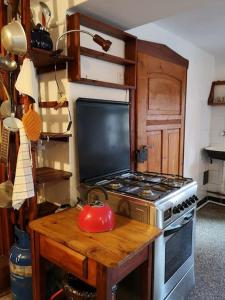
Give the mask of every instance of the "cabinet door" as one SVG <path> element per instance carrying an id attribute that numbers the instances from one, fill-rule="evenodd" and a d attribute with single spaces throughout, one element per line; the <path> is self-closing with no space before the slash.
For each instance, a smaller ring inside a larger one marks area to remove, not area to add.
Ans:
<path id="1" fill-rule="evenodd" d="M 148 134 L 147 141 L 148 153 L 147 170 L 150 170 L 154 172 L 162 172 L 162 131 L 149 131 Z"/>
<path id="2" fill-rule="evenodd" d="M 184 133 L 184 121 L 187 67 L 179 63 L 177 64 L 165 53 L 166 59 L 162 57 L 158 57 L 161 45 L 157 47 L 157 51 L 152 54 L 151 43 L 149 48 L 148 42 L 138 41 L 138 61 L 137 84 L 137 100 L 136 104 L 137 122 L 137 148 L 140 149 L 144 146 L 148 146 L 148 160 L 144 163 L 138 163 L 137 168 L 140 171 L 151 171 L 183 175 L 183 155 Z"/>
<path id="3" fill-rule="evenodd" d="M 163 133 L 163 145 L 162 166 L 162 172 L 164 173 L 171 174 L 175 174 L 175 175 L 179 174 L 179 170 L 180 156 L 179 158 L 180 153 L 179 148 L 180 150 L 180 130 L 178 129 L 172 129 L 170 130 L 164 130 Z"/>

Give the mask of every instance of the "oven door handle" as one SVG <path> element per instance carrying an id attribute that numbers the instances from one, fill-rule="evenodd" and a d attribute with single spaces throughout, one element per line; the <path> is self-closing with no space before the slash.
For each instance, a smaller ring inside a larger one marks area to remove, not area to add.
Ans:
<path id="1" fill-rule="evenodd" d="M 194 216 L 193 217 L 193 213 L 192 213 L 188 215 L 184 218 L 182 223 L 178 225 L 173 227 L 170 229 L 164 231 L 164 237 L 167 237 L 177 232 L 183 228 L 181 227 L 183 227 L 193 220 Z"/>

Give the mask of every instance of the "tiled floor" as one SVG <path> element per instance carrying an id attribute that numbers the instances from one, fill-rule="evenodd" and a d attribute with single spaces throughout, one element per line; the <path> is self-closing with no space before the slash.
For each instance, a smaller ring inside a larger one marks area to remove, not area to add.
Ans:
<path id="1" fill-rule="evenodd" d="M 224 269 L 225 263 L 224 249 L 225 241 L 224 229 L 225 227 L 225 207 L 214 203 L 208 203 L 197 212 L 196 241 L 196 266 L 195 264 L 196 272 L 196 285 L 194 289 L 186 300 L 225 300 L 225 287 L 224 283 L 225 273 Z"/>

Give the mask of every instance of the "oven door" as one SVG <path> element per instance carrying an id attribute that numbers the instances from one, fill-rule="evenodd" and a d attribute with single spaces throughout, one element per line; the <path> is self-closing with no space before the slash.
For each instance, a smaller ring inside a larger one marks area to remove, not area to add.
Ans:
<path id="1" fill-rule="evenodd" d="M 155 245 L 154 270 L 154 300 L 160 300 L 165 299 L 176 286 L 193 266 L 194 264 L 194 243 L 195 221 L 195 209 L 193 209 L 183 215 L 177 220 L 173 223 L 164 229 L 163 234 L 156 240 Z M 189 292 L 184 290 L 184 293 Z"/>

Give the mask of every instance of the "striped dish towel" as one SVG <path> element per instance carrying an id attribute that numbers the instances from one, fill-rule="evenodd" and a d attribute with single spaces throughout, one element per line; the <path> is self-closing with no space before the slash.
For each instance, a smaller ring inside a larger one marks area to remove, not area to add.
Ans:
<path id="1" fill-rule="evenodd" d="M 12 205 L 14 209 L 19 209 L 25 201 L 25 200 L 34 196 L 35 195 L 34 190 L 34 186 L 32 172 L 32 162 L 30 142 L 27 138 L 23 125 L 22 121 L 18 120 L 18 121 L 17 125 L 19 129 L 20 139 L 20 145 L 18 153 L 16 169 L 14 185 L 12 199 Z"/>

